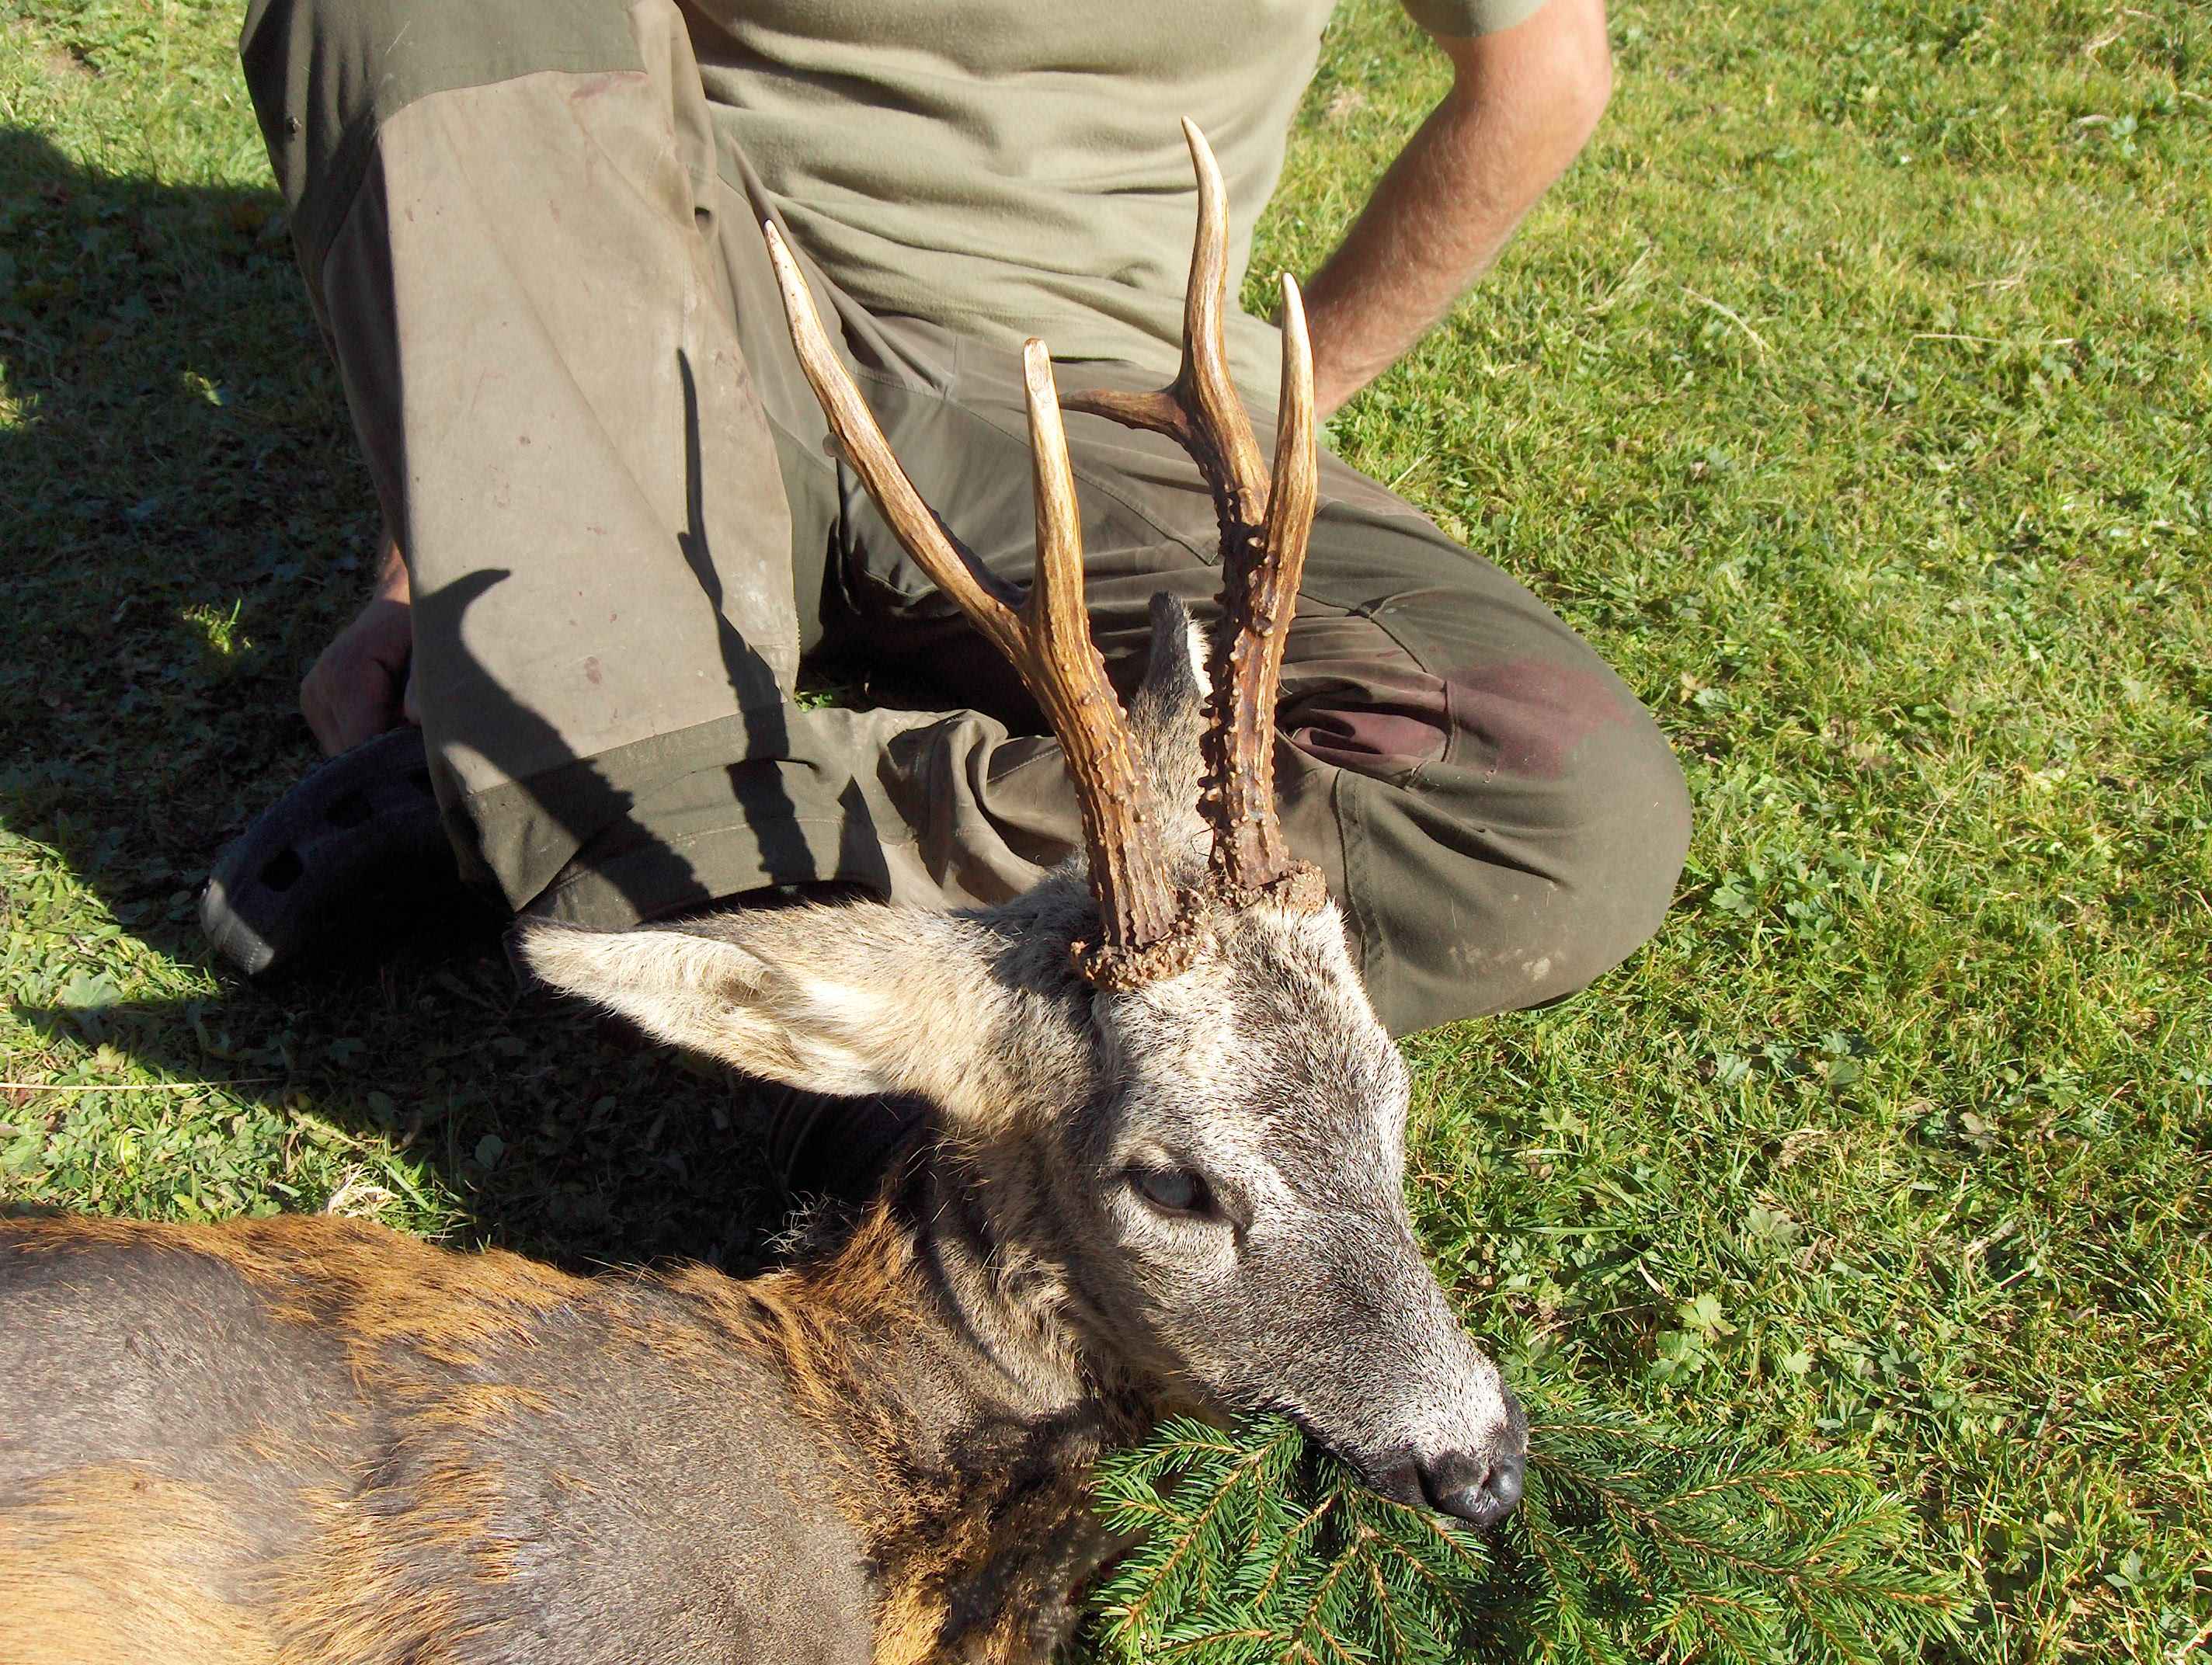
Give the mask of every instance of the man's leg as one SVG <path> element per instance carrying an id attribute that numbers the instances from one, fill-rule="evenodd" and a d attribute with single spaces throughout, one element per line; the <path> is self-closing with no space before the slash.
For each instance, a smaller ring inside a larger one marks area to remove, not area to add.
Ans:
<path id="1" fill-rule="evenodd" d="M 249 10 L 241 50 L 315 307 L 331 340 L 381 504 L 411 568 L 414 691 L 455 840 L 518 907 L 532 901 L 586 846 L 633 917 L 769 883 L 881 875 L 876 839 L 842 799 L 846 781 L 791 731 L 789 691 L 836 497 L 835 468 L 812 441 L 773 429 L 740 341 L 737 291 L 714 220 L 728 202 L 681 18 L 672 0 L 261 0 Z M 793 589 L 794 550 L 817 572 Z"/>

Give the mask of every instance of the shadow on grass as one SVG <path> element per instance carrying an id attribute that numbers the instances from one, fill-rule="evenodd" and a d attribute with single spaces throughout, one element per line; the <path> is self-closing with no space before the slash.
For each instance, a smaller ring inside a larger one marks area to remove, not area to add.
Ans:
<path id="1" fill-rule="evenodd" d="M 154 1089 L 125 1109 L 105 1097 L 86 1100 L 90 1137 L 73 1137 L 64 1110 L 53 1198 L 65 1205 L 88 1193 L 118 1212 L 162 1212 L 185 1168 L 207 1170 L 204 1150 L 182 1151 L 173 1170 L 160 1159 L 169 1141 L 203 1147 L 265 1109 L 282 1127 L 275 1147 L 248 1153 L 253 1182 L 300 1176 L 283 1147 L 295 1139 L 356 1146 L 327 1165 L 390 1193 L 413 1220 L 451 1225 L 457 1242 L 494 1241 L 579 1270 L 659 1260 L 699 1260 L 742 1273 L 757 1268 L 784 1213 L 783 1200 L 763 1179 L 759 1159 L 764 1109 L 738 1085 L 700 1072 L 623 1031 L 530 999 L 477 1007 L 499 974 L 490 961 L 447 965 L 422 982 L 404 964 L 369 988 L 336 983 L 208 1000 L 125 1000 L 106 1006 L 13 1006 L 12 1018 L 54 1048 L 108 1047 L 163 1082 L 212 1081 L 217 1094 L 189 1107 Z M 457 1004 L 477 1011 L 408 1066 L 389 1062 L 382 1038 L 419 1030 Z M 135 1180 L 112 1152 L 116 1135 L 128 1132 L 143 1149 Z M 366 995 L 374 1009 L 366 1037 L 334 1016 Z M 419 1164 L 433 1170 L 446 1196 L 421 1196 L 404 1176 Z M 292 1207 L 319 1202 L 312 1176 L 302 1199 L 247 1190 Z M 391 1012 L 389 996 L 412 984 L 415 1012 Z"/>
<path id="2" fill-rule="evenodd" d="M 303 1109 L 373 1145 L 389 1138 L 433 1168 L 444 1194 L 424 1202 L 424 1219 L 574 1263 L 681 1255 L 739 1263 L 775 1218 L 761 1186 L 750 1093 L 570 1011 L 519 999 L 490 929 L 434 935 L 373 970 L 334 969 L 273 987 L 246 986 L 214 964 L 193 921 L 193 894 L 222 844 L 311 766 L 315 752 L 295 705 L 298 677 L 361 599 L 378 520 L 372 492 L 351 445 L 342 395 L 301 289 L 275 191 L 179 185 L 81 169 L 34 131 L 0 127 L 0 546 L 7 549 L 0 660 L 0 823 L 59 855 L 21 895 L 0 896 L 16 1021 L 40 1038 L 9 1074 L 47 1070 L 85 1049 L 109 1047 L 159 1080 L 235 1080 L 240 1100 L 289 1117 Z M 167 960 L 118 983 L 102 939 L 108 919 Z M 113 1115 L 114 1100 L 56 1095 L 52 1125 Z"/>

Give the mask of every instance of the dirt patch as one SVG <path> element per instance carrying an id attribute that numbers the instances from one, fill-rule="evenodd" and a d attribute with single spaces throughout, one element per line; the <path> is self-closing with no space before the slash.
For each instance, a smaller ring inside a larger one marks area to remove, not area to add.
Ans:
<path id="1" fill-rule="evenodd" d="M 45 50 L 39 56 L 40 65 L 52 78 L 65 81 L 83 81 L 97 79 L 100 74 L 100 67 L 78 48 L 58 46 Z"/>

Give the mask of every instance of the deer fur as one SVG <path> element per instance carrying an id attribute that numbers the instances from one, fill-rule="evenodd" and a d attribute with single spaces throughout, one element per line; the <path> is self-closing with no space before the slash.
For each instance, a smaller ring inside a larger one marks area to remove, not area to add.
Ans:
<path id="1" fill-rule="evenodd" d="M 1097 927 L 1079 864 L 1002 908 L 946 915 L 871 902 L 746 912 L 616 933 L 528 926 L 518 950 L 535 975 L 749 1074 L 832 1094 L 919 1094 L 937 1114 L 850 1228 L 793 1268 L 743 1282 L 701 1268 L 580 1279 L 505 1253 L 457 1254 L 362 1224 L 313 1216 L 193 1227 L 60 1218 L 0 1223 L 0 1655 L 15 1665 L 528 1665 L 1043 1659 L 1071 1628 L 1084 1583 L 1111 1551 L 1085 1497 L 1091 1462 L 1168 1413 L 1284 1412 L 1390 1496 L 1486 1522 L 1517 1496 L 1523 1424 L 1494 1366 L 1467 1339 L 1416 1249 L 1402 1195 L 1406 1070 L 1364 995 L 1337 915 L 1256 906 L 1207 921 L 1187 969 L 1126 991 L 1093 987 L 1072 969 L 1069 945 Z M 1196 802 L 1200 690 L 1183 610 L 1157 603 L 1152 667 L 1130 714 L 1161 803 Z M 1196 817 L 1176 832 L 1177 863 L 1203 865 Z M 1186 1174 L 1204 1184 L 1205 1211 L 1171 1204 Z"/>

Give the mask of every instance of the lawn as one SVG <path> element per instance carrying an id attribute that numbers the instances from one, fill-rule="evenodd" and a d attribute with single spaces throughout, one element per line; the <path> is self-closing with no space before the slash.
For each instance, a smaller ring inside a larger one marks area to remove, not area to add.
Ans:
<path id="1" fill-rule="evenodd" d="M 1698 829 L 1677 905 L 1656 942 L 1576 1000 L 1417 1039 L 1416 1205 L 1439 1268 L 1515 1375 L 1565 1382 L 1613 1411 L 1863 1452 L 1967 1583 L 1966 1658 L 2212 1659 L 2212 10 L 2186 0 L 1768 3 L 1617 6 L 1618 92 L 1600 139 L 1450 322 L 1333 424 L 1339 448 L 1538 589 L 1657 709 L 1688 769 Z M 311 760 L 294 685 L 363 590 L 375 519 L 231 53 L 237 8 L 197 0 L 15 0 L 0 27 L 0 1200 L 187 1219 L 325 1206 L 585 1264 L 679 1255 L 744 1263 L 763 1230 L 738 1090 L 574 1014 L 520 1004 L 487 937 L 417 948 L 387 967 L 253 989 L 212 965 L 192 924 L 193 890 L 218 848 Z M 1313 267 L 1440 83 L 1435 64 L 1386 0 L 1358 0 L 1335 22 L 1254 269 Z"/>

